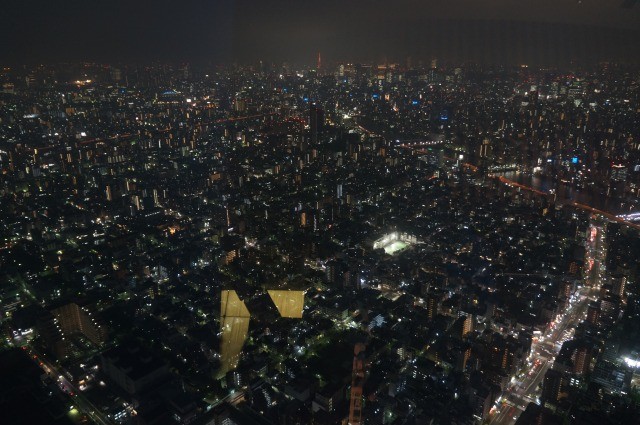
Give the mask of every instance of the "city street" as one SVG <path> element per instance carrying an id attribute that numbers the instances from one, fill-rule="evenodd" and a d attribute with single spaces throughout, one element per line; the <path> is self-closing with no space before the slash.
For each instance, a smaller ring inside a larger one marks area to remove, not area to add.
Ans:
<path id="1" fill-rule="evenodd" d="M 63 371 L 47 360 L 33 349 L 28 346 L 27 352 L 32 360 L 37 363 L 42 370 L 56 382 L 63 392 L 67 394 L 70 398 L 71 404 L 81 413 L 86 415 L 95 423 L 99 425 L 113 425 L 113 422 L 110 420 L 88 400 L 82 394 L 64 375 Z"/>
<path id="2" fill-rule="evenodd" d="M 518 417 L 526 408 L 529 402 L 535 402 L 540 392 L 539 387 L 547 371 L 551 367 L 556 356 L 560 349 L 563 342 L 571 337 L 575 328 L 584 317 L 590 299 L 587 288 L 582 288 L 576 293 L 575 300 L 561 317 L 558 323 L 554 325 L 543 335 L 533 342 L 529 358 L 531 368 L 521 380 L 516 377 L 515 383 L 508 389 L 506 394 L 503 393 L 500 403 L 489 420 L 489 424 L 504 425 L 511 425 L 515 423 Z"/>

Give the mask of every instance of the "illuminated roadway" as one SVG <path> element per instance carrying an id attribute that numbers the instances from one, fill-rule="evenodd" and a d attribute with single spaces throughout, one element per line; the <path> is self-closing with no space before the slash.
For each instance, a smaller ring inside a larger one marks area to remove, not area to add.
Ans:
<path id="1" fill-rule="evenodd" d="M 72 383 L 67 380 L 62 371 L 34 350 L 29 347 L 27 351 L 31 359 L 50 377 L 56 382 L 63 392 L 68 395 L 73 406 L 80 412 L 86 415 L 95 423 L 99 425 L 113 425 L 113 423 L 82 394 Z"/>
<path id="2" fill-rule="evenodd" d="M 489 423 L 497 425 L 511 425 L 515 423 L 518 417 L 526 408 L 529 402 L 535 402 L 539 394 L 538 388 L 548 370 L 552 365 L 555 358 L 561 347 L 563 341 L 572 335 L 575 328 L 584 317 L 590 300 L 587 289 L 581 288 L 575 295 L 575 300 L 565 312 L 558 323 L 533 342 L 530 355 L 529 370 L 524 377 L 514 377 L 515 382 L 503 393 L 501 402 L 489 418 Z"/>
<path id="3" fill-rule="evenodd" d="M 513 378 L 514 383 L 503 393 L 501 402 L 496 409 L 492 409 L 488 422 L 492 424 L 503 425 L 512 425 L 526 408 L 529 402 L 535 402 L 539 393 L 538 388 L 560 349 L 563 341 L 573 332 L 576 326 L 584 317 L 590 298 L 587 290 L 583 288 L 576 294 L 577 300 L 568 309 L 557 324 L 532 344 L 531 352 L 529 359 L 533 361 L 529 364 L 531 368 L 521 381 L 517 380 L 517 376 Z M 640 229 L 640 225 L 629 221 L 629 217 L 615 215 L 571 200 L 567 205 L 606 217 L 609 219 L 636 229 Z M 489 174 L 488 177 L 498 180 L 502 184 L 521 190 L 525 190 L 540 196 L 550 196 L 550 194 L 494 174 Z M 469 163 L 461 163 L 462 166 L 477 172 L 479 168 Z M 369 132 L 365 127 L 358 125 L 364 132 Z M 446 160 L 455 161 L 455 159 L 445 157 Z"/>
<path id="4" fill-rule="evenodd" d="M 53 364 L 46 359 L 39 353 L 30 346 L 23 346 L 23 349 L 27 350 L 30 359 L 34 361 L 44 372 L 56 382 L 63 392 L 69 396 L 73 405 L 80 412 L 86 415 L 95 423 L 99 425 L 112 425 L 113 423 L 98 409 L 70 382 L 66 378 L 62 372 Z M 27 288 L 23 280 L 22 285 L 23 292 L 35 301 L 35 298 Z"/>

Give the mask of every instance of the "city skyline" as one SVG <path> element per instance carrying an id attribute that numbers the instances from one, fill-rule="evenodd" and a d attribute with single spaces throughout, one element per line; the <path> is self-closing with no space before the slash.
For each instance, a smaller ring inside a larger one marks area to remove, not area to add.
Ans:
<path id="1" fill-rule="evenodd" d="M 99 425 L 618 425 L 636 423 L 640 413 L 640 6 L 637 1 L 391 0 L 209 0 L 67 1 L 62 3 L 35 1 L 4 4 L 0 40 L 0 334 L 2 424 Z"/>

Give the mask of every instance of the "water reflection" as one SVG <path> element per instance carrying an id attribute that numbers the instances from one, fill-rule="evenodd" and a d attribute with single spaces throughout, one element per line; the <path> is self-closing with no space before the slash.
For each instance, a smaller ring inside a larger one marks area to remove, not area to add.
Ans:
<path id="1" fill-rule="evenodd" d="M 302 318 L 304 303 L 304 291 L 274 290 L 268 290 L 268 294 L 282 317 L 289 318 Z"/>
<path id="2" fill-rule="evenodd" d="M 220 348 L 221 364 L 219 373 L 220 377 L 237 368 L 244 344 L 248 336 L 249 324 L 251 315 L 245 303 L 239 297 L 235 290 L 223 290 L 221 294 L 220 329 L 222 335 Z M 268 290 L 267 293 L 281 316 L 287 318 L 302 318 L 304 303 L 304 290 Z"/>
<path id="3" fill-rule="evenodd" d="M 223 375 L 237 367 L 240 355 L 245 341 L 248 335 L 248 331 L 250 318 L 250 314 L 245 304 L 238 296 L 235 290 L 223 290 L 221 296 L 221 324 L 222 340 L 220 349 L 221 363 L 220 374 Z"/>
<path id="4" fill-rule="evenodd" d="M 528 186 L 540 191 L 548 193 L 554 189 L 556 193 L 556 199 L 561 202 L 573 201 L 593 207 L 616 215 L 624 213 L 635 212 L 640 211 L 640 207 L 637 200 L 622 200 L 609 197 L 605 194 L 600 192 L 601 189 L 593 187 L 578 188 L 559 182 L 547 177 L 514 171 L 495 174 L 523 185 Z"/>

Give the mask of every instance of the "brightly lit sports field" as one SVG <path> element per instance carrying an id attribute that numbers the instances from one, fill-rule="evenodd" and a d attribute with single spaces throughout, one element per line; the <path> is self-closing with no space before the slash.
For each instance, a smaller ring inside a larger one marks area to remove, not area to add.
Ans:
<path id="1" fill-rule="evenodd" d="M 395 253 L 404 249 L 408 246 L 408 244 L 402 241 L 395 241 L 390 244 L 384 247 L 384 250 L 386 254 L 392 255 Z"/>

